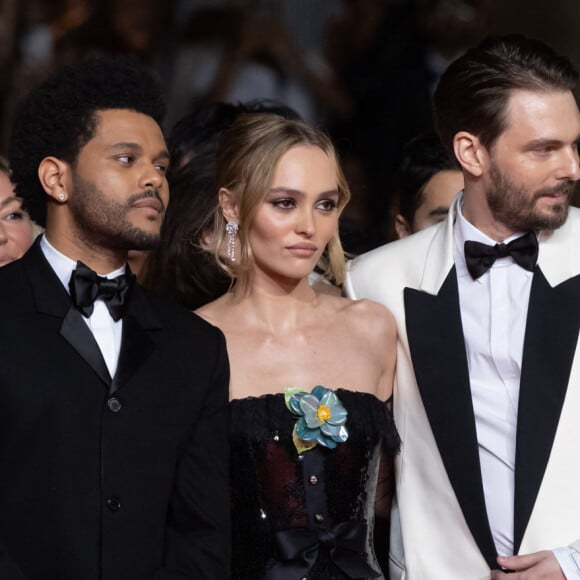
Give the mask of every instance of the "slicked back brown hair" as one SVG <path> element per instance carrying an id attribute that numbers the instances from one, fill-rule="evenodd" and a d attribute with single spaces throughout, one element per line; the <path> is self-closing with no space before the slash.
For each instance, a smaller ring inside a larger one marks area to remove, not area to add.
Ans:
<path id="1" fill-rule="evenodd" d="M 514 90 L 523 90 L 541 93 L 573 90 L 577 82 L 578 74 L 569 60 L 559 55 L 550 47 L 543 42 L 520 35 L 488 37 L 476 47 L 470 49 L 450 65 L 441 78 L 434 96 L 434 120 L 436 129 L 445 148 L 453 155 L 453 138 L 459 131 L 466 131 L 476 135 L 486 148 L 490 149 L 507 126 L 508 99 Z"/>

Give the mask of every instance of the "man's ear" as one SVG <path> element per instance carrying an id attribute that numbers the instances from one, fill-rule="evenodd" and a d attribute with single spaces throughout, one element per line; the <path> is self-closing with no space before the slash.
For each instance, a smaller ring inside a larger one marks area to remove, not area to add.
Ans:
<path id="1" fill-rule="evenodd" d="M 218 195 L 219 203 L 223 216 L 229 223 L 230 221 L 239 222 L 239 211 L 236 193 L 226 188 L 220 188 Z"/>
<path id="2" fill-rule="evenodd" d="M 58 203 L 64 203 L 68 200 L 69 194 L 68 182 L 69 178 L 69 164 L 55 157 L 45 157 L 40 163 L 38 170 L 38 174 L 41 184 L 48 196 Z"/>
<path id="3" fill-rule="evenodd" d="M 455 155 L 462 168 L 473 177 L 480 177 L 483 173 L 485 169 L 488 157 L 487 151 L 480 141 L 478 137 L 466 131 L 461 131 L 456 134 L 453 141 Z"/>
<path id="4" fill-rule="evenodd" d="M 398 239 L 402 239 L 402 238 L 406 237 L 412 233 L 412 229 L 407 219 L 399 213 L 395 218 L 395 229 Z"/>

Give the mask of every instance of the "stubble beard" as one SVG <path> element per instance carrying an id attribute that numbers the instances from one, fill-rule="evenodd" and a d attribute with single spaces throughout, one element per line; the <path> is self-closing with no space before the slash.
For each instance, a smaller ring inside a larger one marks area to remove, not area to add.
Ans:
<path id="1" fill-rule="evenodd" d="M 575 186 L 575 182 L 567 181 L 556 187 L 540 189 L 532 193 L 524 187 L 519 187 L 495 166 L 492 166 L 490 172 L 492 187 L 487 193 L 487 202 L 494 218 L 498 222 L 514 231 L 530 231 L 553 230 L 562 226 L 567 219 L 571 196 Z M 541 198 L 550 194 L 564 194 L 563 200 L 546 209 L 539 209 L 538 202 Z"/>
<path id="2" fill-rule="evenodd" d="M 77 227 L 79 236 L 91 245 L 120 251 L 139 250 L 143 251 L 150 250 L 158 246 L 160 239 L 160 232 L 151 233 L 143 230 L 131 224 L 127 219 L 127 214 L 132 203 L 145 198 L 158 196 L 152 189 L 144 192 L 130 196 L 124 205 L 107 199 L 103 192 L 97 188 L 93 184 L 75 176 L 73 183 L 74 194 L 69 201 L 69 206 Z"/>

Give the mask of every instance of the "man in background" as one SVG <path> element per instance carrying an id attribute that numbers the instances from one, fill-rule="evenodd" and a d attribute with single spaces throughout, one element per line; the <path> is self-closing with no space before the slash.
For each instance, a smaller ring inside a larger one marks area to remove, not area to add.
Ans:
<path id="1" fill-rule="evenodd" d="M 424 133 L 411 140 L 405 148 L 400 170 L 398 193 L 398 212 L 395 217 L 394 227 L 398 239 L 402 238 L 444 220 L 447 216 L 451 204 L 456 195 L 463 189 L 464 181 L 460 168 L 445 150 L 436 134 Z"/>

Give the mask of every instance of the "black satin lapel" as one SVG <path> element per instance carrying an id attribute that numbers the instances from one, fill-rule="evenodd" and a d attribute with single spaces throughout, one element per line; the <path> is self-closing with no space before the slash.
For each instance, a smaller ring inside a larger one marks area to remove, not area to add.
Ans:
<path id="1" fill-rule="evenodd" d="M 81 314 L 75 308 L 70 307 L 63 320 L 60 333 L 89 365 L 108 387 L 111 383 L 111 378 L 105 362 L 99 347 L 86 323 L 84 321 Z"/>
<path id="2" fill-rule="evenodd" d="M 451 483 L 469 528 L 490 568 L 497 568 L 495 547 L 488 522 L 481 477 L 481 472 L 465 345 L 460 315 L 459 301 L 455 268 L 452 268 L 437 296 L 409 288 L 404 290 L 406 325 L 410 350 L 418 386 L 434 437 Z"/>
<path id="3" fill-rule="evenodd" d="M 122 340 L 119 358 L 116 373 L 111 385 L 111 392 L 115 392 L 128 382 L 132 375 L 140 368 L 150 355 L 154 347 L 154 343 L 147 333 L 133 316 L 129 315 L 123 318 Z"/>
<path id="4" fill-rule="evenodd" d="M 537 266 L 533 279 L 526 326 L 520 385 L 516 447 L 514 546 L 515 554 L 518 551 L 542 481 L 553 443 L 566 392 L 580 328 L 580 276 L 573 277 L 552 289 L 541 271 Z"/>

